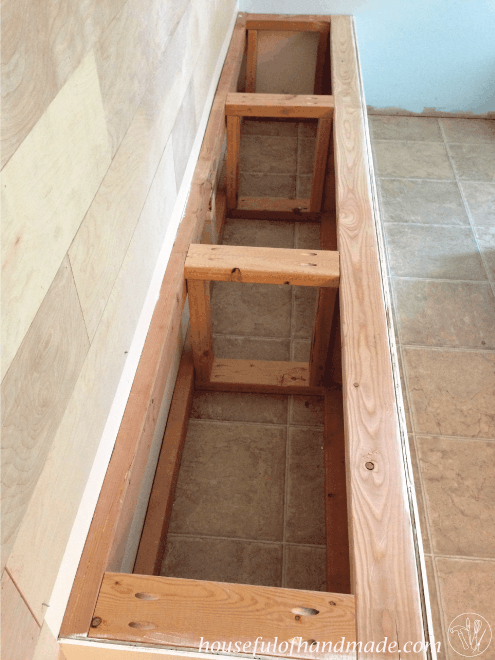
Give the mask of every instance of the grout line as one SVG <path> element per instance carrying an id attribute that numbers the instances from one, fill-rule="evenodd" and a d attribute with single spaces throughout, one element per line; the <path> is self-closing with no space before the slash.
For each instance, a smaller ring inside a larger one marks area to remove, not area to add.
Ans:
<path id="1" fill-rule="evenodd" d="M 386 225 L 403 225 L 410 226 L 433 227 L 454 228 L 457 229 L 471 229 L 469 223 L 458 224 L 436 223 L 408 222 L 402 222 L 388 221 L 383 223 Z"/>
<path id="2" fill-rule="evenodd" d="M 440 434 L 425 433 L 421 433 L 417 432 L 417 437 L 426 438 L 435 438 L 446 439 L 465 442 L 469 441 L 482 442 L 495 442 L 495 438 L 488 438 L 476 436 L 471 437 L 465 436 L 452 436 Z"/>
<path id="3" fill-rule="evenodd" d="M 489 282 L 486 280 L 473 280 L 459 279 L 437 278 L 426 278 L 409 276 L 395 275 L 390 275 L 391 279 L 396 280 L 425 281 L 437 282 L 442 283 L 450 283 L 454 284 L 458 283 L 477 284 L 484 284 L 489 285 Z"/>
<path id="4" fill-rule="evenodd" d="M 453 183 L 457 182 L 453 179 L 434 179 L 430 178 L 410 177 L 396 177 L 390 176 L 380 175 L 376 178 L 379 180 L 383 179 L 386 180 L 396 180 L 403 181 L 401 180 L 414 181 L 432 182 L 445 183 Z M 481 183 L 486 184 L 491 182 L 477 180 L 465 179 L 461 179 L 462 182 L 467 183 Z"/>
<path id="5" fill-rule="evenodd" d="M 323 549 L 327 546 L 314 544 L 300 543 L 277 541 L 269 541 L 261 539 L 253 539 L 238 537 L 229 537 L 200 534 L 192 534 L 177 532 L 179 533 L 169 533 L 168 537 L 182 538 L 203 539 L 214 540 L 235 541 L 279 546 L 282 545 L 302 547 Z"/>
<path id="6" fill-rule="evenodd" d="M 213 419 L 191 418 L 188 421 L 192 423 L 197 423 L 226 424 L 230 425 L 237 424 L 259 426 L 266 426 L 280 428 L 286 428 L 288 424 L 265 422 L 256 422 L 237 420 L 221 420 Z M 316 429 L 320 430 L 324 428 L 324 425 L 315 426 L 295 424 L 293 423 L 289 426 L 301 429 Z M 275 395 L 273 396 L 290 396 L 292 395 Z M 234 393 L 238 395 L 243 393 Z"/>
<path id="7" fill-rule="evenodd" d="M 486 145 L 490 145 L 493 143 L 489 140 L 480 142 L 470 142 L 448 141 L 445 136 L 444 130 L 442 125 L 440 123 L 440 129 L 443 137 L 439 140 L 419 140 L 403 138 L 404 139 L 374 139 L 374 142 L 387 143 L 396 142 L 414 144 L 433 144 L 452 145 L 475 146 Z"/>
<path id="8" fill-rule="evenodd" d="M 470 556 L 456 555 L 440 554 L 436 554 L 433 556 L 437 559 L 450 559 L 466 561 L 476 561 L 491 562 L 495 562 L 495 557 L 482 557 Z"/>
<path id="9" fill-rule="evenodd" d="M 439 352 L 451 352 L 458 353 L 467 352 L 476 353 L 484 355 L 486 354 L 495 353 L 495 349 L 477 349 L 461 347 L 445 347 L 429 346 L 406 344 L 402 344 L 402 347 L 411 350 L 429 350 Z"/>

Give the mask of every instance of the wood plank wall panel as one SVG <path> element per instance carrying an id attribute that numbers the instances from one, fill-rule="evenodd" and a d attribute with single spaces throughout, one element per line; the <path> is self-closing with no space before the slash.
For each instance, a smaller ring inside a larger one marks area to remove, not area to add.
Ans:
<path id="1" fill-rule="evenodd" d="M 66 256 L 19 349 L 2 384 L 2 569 L 14 542 L 22 519 L 89 348 L 89 343 L 68 259 Z"/>
<path id="2" fill-rule="evenodd" d="M 66 660 L 65 656 L 57 640 L 54 636 L 45 622 L 42 626 L 32 660 Z"/>
<path id="3" fill-rule="evenodd" d="M 129 128 L 98 191 L 70 249 L 69 253 L 76 283 L 90 339 L 94 336 L 132 235 L 137 223 L 160 159 L 177 117 L 196 62 L 200 53 L 195 47 L 200 42 L 198 33 L 198 20 L 194 5 L 190 5 L 175 33 L 166 48 L 160 65 L 155 73 Z"/>
<path id="4" fill-rule="evenodd" d="M 98 445 L 133 335 L 134 330 L 168 221 L 170 210 L 162 207 L 164 198 L 173 204 L 175 192 L 170 187 L 175 178 L 173 163 L 173 146 L 169 139 L 160 175 L 146 174 L 149 182 L 142 201 L 146 208 L 139 212 L 128 247 L 124 246 L 113 287 L 108 283 L 110 292 L 91 339 L 91 345 L 79 378 L 53 442 L 49 457 L 38 481 L 7 564 L 33 610 L 42 618 L 50 596 L 71 527 Z M 188 44 L 186 37 L 191 27 L 199 26 L 197 15 L 188 8 L 188 18 L 177 38 L 165 71 L 166 58 L 153 76 L 154 84 L 168 83 L 157 92 L 147 89 L 139 110 L 141 127 L 146 117 L 154 120 L 147 135 L 148 153 L 140 152 L 145 166 L 144 172 L 149 172 L 149 158 L 161 159 L 156 143 L 169 137 L 186 89 L 190 81 L 196 60 L 201 54 L 193 53 L 194 39 Z M 99 216 L 99 228 L 95 218 L 95 250 L 99 250 L 101 260 L 119 244 L 119 224 L 110 232 L 105 233 L 105 224 Z M 108 190 L 107 203 L 118 205 L 122 194 L 126 193 L 125 180 L 120 185 Z M 206 48 L 220 49 L 221 43 L 210 43 L 208 35 L 202 35 Z M 136 120 L 136 115 L 112 163 L 111 170 Z M 140 177 L 130 167 L 131 176 Z M 128 156 L 132 156 L 133 150 L 129 144 Z M 65 507 L 61 510 L 59 504 L 62 500 Z"/>
<path id="5" fill-rule="evenodd" d="M 152 0 L 147 3 L 147 11 L 142 10 L 142 0 L 128 0 L 123 8 L 108 26 L 102 35 L 95 52 L 102 96 L 113 154 L 115 153 L 123 138 L 141 101 L 147 87 L 169 40 L 177 28 L 189 4 L 189 0 L 179 0 L 173 3 L 160 0 Z"/>
<path id="6" fill-rule="evenodd" d="M 2 171 L 2 307 L 10 312 L 2 315 L 2 379 L 5 374 L 57 271 L 110 163 L 110 152 L 94 57 L 90 52 Z"/>
<path id="7" fill-rule="evenodd" d="M 39 625 L 29 610 L 8 573 L 4 571 L 1 581 L 1 601 L 2 605 L 1 614 L 1 656 L 6 660 L 26 660 L 32 657 L 40 631 Z"/>
<path id="8" fill-rule="evenodd" d="M 1 40 L 2 74 L 1 168 L 5 165 L 32 129 L 59 91 L 79 65 L 91 47 L 98 39 L 106 26 L 125 4 L 127 0 L 88 0 L 76 2 L 72 0 L 53 0 L 47 3 L 36 0 L 3 0 L 2 5 Z"/>
<path id="9" fill-rule="evenodd" d="M 376 237 L 369 190 L 364 138 L 362 105 L 353 31 L 352 16 L 334 16 L 331 23 L 332 87 L 335 103 L 334 139 L 337 179 L 336 192 L 338 227 L 338 247 L 341 259 L 340 306 L 341 310 L 344 414 L 348 484 L 352 586 L 357 605 L 356 615 L 358 639 L 364 643 L 385 638 L 397 644 L 397 650 L 386 657 L 401 658 L 400 650 L 406 640 L 422 641 L 424 636 L 415 552 L 404 477 L 404 469 L 394 392 Z M 358 654 L 363 659 L 382 657 L 381 653 L 363 651 Z M 411 659 L 425 658 L 425 652 L 409 654 Z M 367 469 L 366 462 L 373 462 L 373 470 Z"/>

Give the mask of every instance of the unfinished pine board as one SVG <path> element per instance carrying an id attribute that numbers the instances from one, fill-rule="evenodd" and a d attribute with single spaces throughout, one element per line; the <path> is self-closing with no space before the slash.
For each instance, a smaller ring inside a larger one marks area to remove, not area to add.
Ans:
<path id="1" fill-rule="evenodd" d="M 225 109 L 227 116 L 265 117 L 280 118 L 331 118 L 333 114 L 334 101 L 332 96 L 301 95 L 283 94 L 230 93 L 227 97 Z"/>
<path id="2" fill-rule="evenodd" d="M 124 506 L 133 511 L 138 494 L 136 489 L 129 498 L 122 496 L 131 478 L 139 482 L 139 473 L 143 473 L 147 456 L 141 452 L 139 464 L 133 460 L 139 447 L 149 445 L 153 434 L 158 404 L 162 399 L 180 330 L 180 322 L 185 301 L 184 274 L 184 263 L 189 245 L 201 238 L 205 213 L 209 206 L 213 183 L 216 179 L 225 135 L 225 101 L 227 93 L 236 86 L 244 50 L 245 38 L 244 18 L 237 21 L 209 119 L 183 220 L 180 225 L 161 288 L 159 300 L 155 309 L 146 341 L 116 442 L 119 451 L 112 455 L 73 586 L 60 635 L 86 634 L 89 629 L 102 578 L 110 557 L 121 540 L 114 535 Z"/>
<path id="3" fill-rule="evenodd" d="M 241 118 L 237 116 L 227 116 L 227 149 L 225 170 L 227 197 L 227 209 L 234 209 L 237 205 L 237 199 L 239 187 L 239 166 L 240 152 Z"/>
<path id="4" fill-rule="evenodd" d="M 2 383 L 2 570 L 14 543 L 20 523 L 27 508 L 68 402 L 89 349 L 89 343 L 68 259 L 65 257 Z"/>
<path id="5" fill-rule="evenodd" d="M 338 247 L 341 260 L 340 306 L 342 331 L 343 388 L 350 527 L 352 589 L 357 601 L 357 637 L 360 642 L 387 638 L 401 649 L 405 640 L 424 641 L 424 626 L 410 511 L 404 479 L 404 468 L 394 392 L 377 244 L 369 189 L 363 125 L 365 109 L 361 93 L 352 17 L 334 16 L 331 26 L 332 86 L 335 102 L 334 133 L 338 230 Z M 375 654 L 363 650 L 359 658 L 373 658 Z M 412 653 L 410 658 L 425 658 L 426 652 Z M 391 658 L 403 657 L 398 650 L 390 654 Z M 365 467 L 371 461 L 373 469 Z"/>
<path id="6" fill-rule="evenodd" d="M 249 18 L 246 22 L 246 30 L 285 31 L 290 31 L 301 32 L 308 31 L 329 33 L 329 21 L 315 20 L 312 16 L 292 18 L 273 15 L 267 15 L 267 19 L 261 18 Z"/>
<path id="7" fill-rule="evenodd" d="M 173 502 L 174 490 L 178 472 L 180 456 L 185 438 L 191 409 L 194 390 L 194 368 L 191 352 L 183 354 L 180 364 L 166 428 L 159 457 L 137 556 L 133 571 L 138 574 L 153 575 L 159 575 L 164 554 L 168 525 Z"/>
<path id="8" fill-rule="evenodd" d="M 328 148 L 332 124 L 331 119 L 320 119 L 318 125 L 315 152 L 313 175 L 310 203 L 310 212 L 316 212 L 320 211 L 321 207 L 325 177 L 325 173 L 327 161 Z"/>
<path id="9" fill-rule="evenodd" d="M 1 592 L 2 612 L 1 625 L 2 629 L 1 642 L 1 656 L 7 660 L 25 660 L 32 657 L 40 632 L 40 626 L 30 611 L 7 571 L 4 571 L 1 580 Z"/>
<path id="10" fill-rule="evenodd" d="M 320 33 L 317 53 L 315 77 L 314 94 L 318 95 L 322 94 L 323 88 L 323 84 L 324 70 L 327 52 L 329 45 L 329 24 L 326 30 L 322 30 Z"/>
<path id="11" fill-rule="evenodd" d="M 210 282 L 203 280 L 195 280 L 191 279 L 187 281 L 187 287 L 189 300 L 190 318 L 190 338 L 197 380 L 203 382 L 209 382 L 213 359 L 213 346 L 211 322 Z"/>
<path id="12" fill-rule="evenodd" d="M 314 386 L 319 386 L 323 385 L 327 356 L 329 350 L 332 326 L 338 289 L 336 288 L 319 288 L 316 315 L 312 341 L 310 358 L 309 362 L 310 376 L 310 383 Z"/>
<path id="13" fill-rule="evenodd" d="M 250 247 L 244 246 L 191 244 L 185 264 L 185 277 L 189 280 L 204 280 L 278 284 L 329 287 L 339 287 L 339 257 L 338 252 L 276 248 Z"/>
<path id="14" fill-rule="evenodd" d="M 89 631 L 89 638 L 114 639 L 200 649 L 201 640 L 231 644 L 235 653 L 235 642 L 241 643 L 243 652 L 253 652 L 255 638 L 265 642 L 264 650 L 258 649 L 258 653 L 285 657 L 308 658 L 327 658 L 329 643 L 336 644 L 343 638 L 351 644 L 355 639 L 354 596 L 350 595 L 172 578 L 112 573 L 105 573 L 95 612 L 101 623 Z M 342 657 L 354 657 L 355 653 L 347 651 L 344 644 Z M 314 640 L 312 649 L 302 641 Z M 276 637 L 278 641 L 276 650 L 272 649 Z M 326 651 L 321 648 L 322 642 L 327 642 Z"/>
<path id="15" fill-rule="evenodd" d="M 214 358 L 210 381 L 206 383 L 202 382 L 195 383 L 198 389 L 214 391 L 259 392 L 281 394 L 314 395 L 320 396 L 324 395 L 324 388 L 310 386 L 309 369 L 309 363 L 229 359 L 222 359 Z"/>
<path id="16" fill-rule="evenodd" d="M 306 222 L 319 220 L 319 213 L 309 213 L 310 199 L 304 199 L 264 198 L 238 197 L 238 208 L 229 210 L 229 217 L 233 218 L 250 219 L 284 220 L 301 221 Z"/>
<path id="17" fill-rule="evenodd" d="M 345 441 L 342 392 L 341 387 L 333 387 L 325 390 L 324 427 L 325 500 L 326 542 L 326 562 L 327 590 L 342 593 L 351 593 L 348 527 L 345 454 Z"/>
<path id="18" fill-rule="evenodd" d="M 222 235 L 224 224 L 226 219 L 227 211 L 227 207 L 226 194 L 224 190 L 217 190 L 215 198 L 215 218 L 214 216 L 215 224 L 215 236 L 216 240 L 213 242 L 217 243 L 220 239 Z"/>
<path id="19" fill-rule="evenodd" d="M 256 78 L 258 43 L 258 35 L 256 30 L 248 29 L 247 36 L 247 52 L 246 75 L 246 93 L 255 93 L 256 89 Z"/>
<path id="20" fill-rule="evenodd" d="M 110 163 L 110 152 L 94 57 L 90 51 L 4 168 L 2 174 L 2 304 L 10 313 L 2 315 L 2 379 L 5 374 L 29 327 L 86 213 Z"/>

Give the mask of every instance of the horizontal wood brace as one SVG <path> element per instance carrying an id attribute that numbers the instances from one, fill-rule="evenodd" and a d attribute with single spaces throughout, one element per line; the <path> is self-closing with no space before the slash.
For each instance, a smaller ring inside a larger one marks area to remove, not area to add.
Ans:
<path id="1" fill-rule="evenodd" d="M 222 245 L 191 244 L 186 259 L 184 272 L 186 280 L 205 280 L 296 285 L 324 287 L 339 287 L 339 253 L 335 251 L 256 247 Z"/>
<path id="2" fill-rule="evenodd" d="M 309 31 L 322 33 L 329 32 L 330 25 L 329 21 L 301 20 L 292 20 L 289 18 L 281 18 L 279 19 L 270 19 L 266 20 L 258 19 L 248 19 L 246 22 L 246 29 L 251 30 L 264 31 L 286 31 L 305 32 Z"/>
<path id="3" fill-rule="evenodd" d="M 325 95 L 264 94 L 251 93 L 228 93 L 226 102 L 225 111 L 227 116 L 271 117 L 314 118 L 331 118 L 333 114 L 334 104 L 333 96 Z"/>
<path id="4" fill-rule="evenodd" d="M 222 359 L 214 358 L 209 383 L 196 382 L 196 389 L 217 391 L 258 392 L 281 394 L 314 395 L 323 396 L 325 392 L 324 388 L 310 386 L 309 363 L 231 359 Z"/>

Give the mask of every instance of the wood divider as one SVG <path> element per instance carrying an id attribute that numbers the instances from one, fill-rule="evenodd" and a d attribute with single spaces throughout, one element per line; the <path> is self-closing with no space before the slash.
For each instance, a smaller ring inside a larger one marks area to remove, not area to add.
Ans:
<path id="1" fill-rule="evenodd" d="M 222 71 L 194 176 L 184 217 L 181 222 L 168 264 L 161 289 L 116 442 L 117 451 L 113 452 L 79 565 L 60 632 L 60 636 L 83 635 L 89 631 L 99 590 L 105 571 L 109 569 L 135 508 L 153 434 L 179 334 L 182 313 L 186 298 L 186 292 L 183 271 L 189 245 L 200 240 L 219 169 L 225 133 L 225 101 L 228 93 L 235 91 L 246 43 L 245 15 L 240 15 L 236 23 L 225 63 Z"/>

